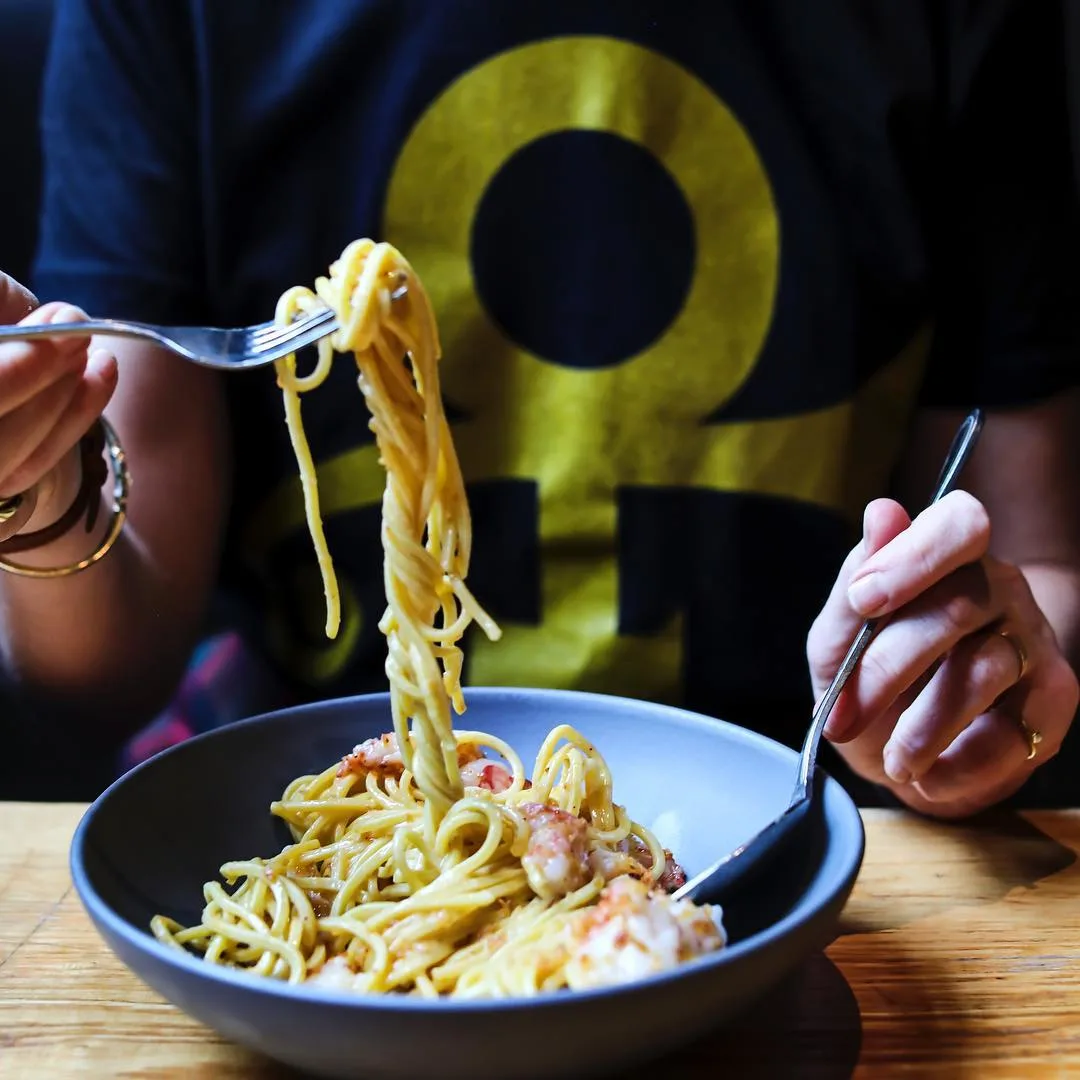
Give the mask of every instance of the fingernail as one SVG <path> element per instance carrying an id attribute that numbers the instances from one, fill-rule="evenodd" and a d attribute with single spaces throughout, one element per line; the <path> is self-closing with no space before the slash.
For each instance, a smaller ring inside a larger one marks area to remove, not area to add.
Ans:
<path id="1" fill-rule="evenodd" d="M 886 606 L 888 595 L 881 583 L 879 574 L 875 571 L 851 583 L 848 589 L 848 601 L 856 611 L 865 616 L 873 615 Z"/>
<path id="2" fill-rule="evenodd" d="M 865 544 L 869 545 L 871 541 L 871 509 L 872 503 L 868 503 L 864 509 L 862 523 L 863 539 Z"/>
<path id="3" fill-rule="evenodd" d="M 900 752 L 894 746 L 888 745 L 883 750 L 883 766 L 886 774 L 894 783 L 905 784 L 911 781 L 913 775 L 902 759 Z"/>
<path id="4" fill-rule="evenodd" d="M 106 348 L 96 348 L 90 355 L 89 366 L 98 380 L 111 394 L 112 390 L 118 384 L 118 364 L 113 353 Z"/>

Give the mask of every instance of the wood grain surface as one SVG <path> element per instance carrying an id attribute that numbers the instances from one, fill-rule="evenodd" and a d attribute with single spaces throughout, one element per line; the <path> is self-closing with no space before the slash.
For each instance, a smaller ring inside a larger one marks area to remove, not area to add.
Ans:
<path id="1" fill-rule="evenodd" d="M 998 815 L 961 826 L 944 826 L 892 811 L 866 811 L 867 857 L 837 940 L 728 1030 L 636 1074 L 643 1078 L 682 1077 L 880 1078 L 892 1076 L 938 1078 L 1080 1077 L 1080 811 Z M 67 865 L 69 839 L 84 808 L 72 805 L 0 803 L 0 1078 L 168 1077 L 267 1080 L 298 1075 L 226 1043 L 160 999 L 126 970 L 101 943 L 73 891 Z"/>

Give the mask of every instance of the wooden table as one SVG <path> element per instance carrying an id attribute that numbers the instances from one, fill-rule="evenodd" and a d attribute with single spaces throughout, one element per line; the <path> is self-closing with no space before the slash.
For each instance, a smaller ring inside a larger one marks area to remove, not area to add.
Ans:
<path id="1" fill-rule="evenodd" d="M 867 811 L 867 858 L 837 941 L 749 1014 L 742 1024 L 641 1073 L 641 1077 L 891 1077 L 1080 1077 L 1080 811 L 1001 815 L 963 826 L 937 825 L 890 811 Z M 226 1043 L 173 1008 L 129 974 L 101 943 L 73 892 L 67 869 L 68 842 L 83 807 L 69 805 L 0 803 L 0 1078 L 136 1077 L 277 1078 L 296 1075 Z"/>

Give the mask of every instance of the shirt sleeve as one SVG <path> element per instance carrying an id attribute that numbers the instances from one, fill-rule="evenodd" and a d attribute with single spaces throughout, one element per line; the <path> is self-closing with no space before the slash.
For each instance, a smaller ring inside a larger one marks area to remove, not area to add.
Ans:
<path id="1" fill-rule="evenodd" d="M 199 182 L 198 97 L 193 31 L 185 3 L 176 0 L 58 0 L 43 90 L 42 133 L 44 168 L 41 232 L 33 285 L 41 299 L 65 299 L 81 305 L 94 315 L 161 321 L 197 321 L 204 307 L 204 235 Z"/>
<path id="2" fill-rule="evenodd" d="M 1080 218 L 1077 182 L 1072 160 L 1066 53 L 1060 5 L 1050 3 L 979 4 L 971 1 L 951 7 L 954 20 L 942 89 L 947 102 L 939 161 L 934 170 L 929 227 L 936 329 L 922 399 L 928 406 L 1005 408 L 1029 404 L 1076 385 L 1080 368 Z M 991 23 L 988 11 L 1007 12 Z"/>

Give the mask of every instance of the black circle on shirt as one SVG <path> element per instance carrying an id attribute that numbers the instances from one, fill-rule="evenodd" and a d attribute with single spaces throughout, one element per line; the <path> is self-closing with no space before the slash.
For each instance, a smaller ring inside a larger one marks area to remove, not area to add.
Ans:
<path id="1" fill-rule="evenodd" d="M 513 154 L 493 177 L 480 200 L 472 226 L 470 255 L 477 292 L 489 315 L 511 340 L 546 361 L 574 368 L 593 369 L 619 365 L 653 344 L 673 321 L 685 301 L 694 273 L 695 239 L 693 214 L 678 184 L 658 159 L 642 146 L 607 132 L 568 130 L 538 138 Z"/>

